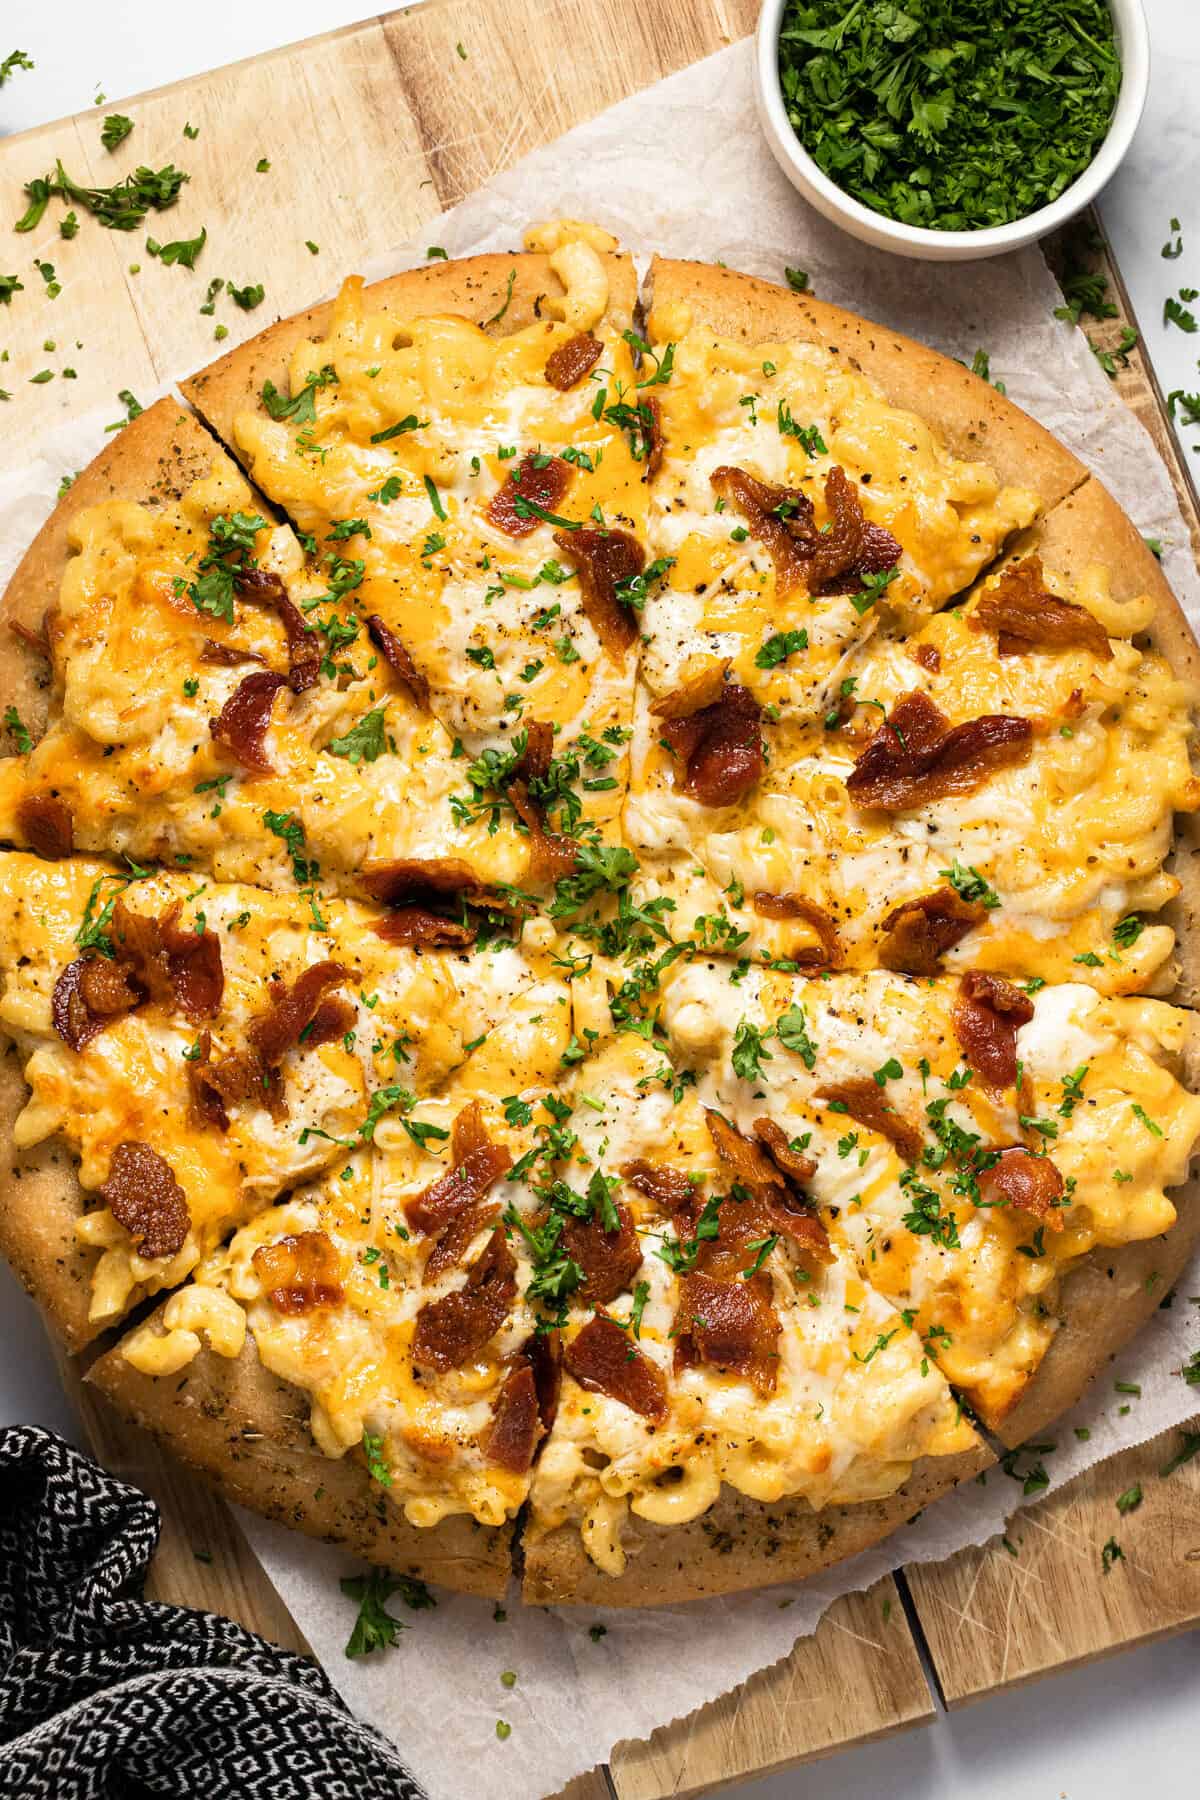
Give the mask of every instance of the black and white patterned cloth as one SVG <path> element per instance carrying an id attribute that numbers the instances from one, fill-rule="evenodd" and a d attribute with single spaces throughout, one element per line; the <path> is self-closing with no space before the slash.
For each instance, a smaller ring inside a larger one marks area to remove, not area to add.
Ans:
<path id="1" fill-rule="evenodd" d="M 148 1497 L 111 1477 L 60 1438 L 40 1428 L 0 1429 L 0 1796 L 5 1800 L 276 1800 L 424 1800 L 423 1792 L 387 1741 L 352 1716 L 315 1663 L 277 1648 L 217 1615 L 144 1601 L 141 1588 L 160 1533 L 157 1508 Z"/>

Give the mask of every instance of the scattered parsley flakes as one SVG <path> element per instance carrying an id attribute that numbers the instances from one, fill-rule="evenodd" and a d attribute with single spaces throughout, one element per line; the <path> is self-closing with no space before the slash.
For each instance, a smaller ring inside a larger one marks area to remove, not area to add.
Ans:
<path id="1" fill-rule="evenodd" d="M 105 149 L 111 153 L 115 151 L 133 131 L 134 125 L 132 120 L 126 116 L 113 114 L 106 117 L 101 130 L 101 141 Z"/>

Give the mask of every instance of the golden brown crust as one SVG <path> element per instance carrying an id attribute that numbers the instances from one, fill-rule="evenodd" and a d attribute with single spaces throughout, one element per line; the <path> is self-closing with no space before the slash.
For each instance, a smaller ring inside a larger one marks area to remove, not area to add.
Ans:
<path id="1" fill-rule="evenodd" d="M 629 1555 L 628 1567 L 620 1577 L 605 1575 L 587 1556 L 578 1528 L 568 1524 L 525 1544 L 523 1598 L 527 1604 L 586 1604 L 631 1607 L 658 1606 L 804 1579 L 884 1539 L 953 1486 L 992 1465 L 997 1460 L 982 1440 L 976 1449 L 948 1457 L 920 1459 L 902 1488 L 884 1500 L 815 1510 L 802 1498 L 764 1505 L 725 1486 L 712 1509 L 689 1523 L 670 1527 L 653 1525 L 631 1516 L 624 1539 Z"/>
<path id="2" fill-rule="evenodd" d="M 85 1199 L 71 1155 L 60 1138 L 20 1151 L 13 1146 L 13 1123 L 30 1095 L 16 1048 L 8 1042 L 0 1059 L 0 1143 L 6 1148 L 0 1170 L 0 1251 L 44 1311 L 69 1350 L 81 1350 L 102 1328 L 89 1323 L 91 1277 L 99 1253 L 78 1243 L 74 1226 L 85 1210 Z"/>
<path id="3" fill-rule="evenodd" d="M 729 269 L 656 257 L 651 263 L 652 310 L 679 303 L 689 307 L 693 320 L 726 337 L 748 343 L 796 340 L 817 343 L 862 372 L 892 404 L 918 414 L 938 432 L 958 459 L 990 462 L 1003 483 L 1036 489 L 1045 508 L 1054 506 L 1086 478 L 1087 468 L 1050 434 L 1013 403 L 965 367 L 912 339 L 817 299 Z"/>
<path id="4" fill-rule="evenodd" d="M 547 255 L 524 253 L 482 255 L 451 262 L 440 261 L 387 278 L 363 289 L 367 307 L 390 312 L 399 321 L 440 312 L 463 316 L 497 336 L 509 336 L 535 322 L 544 296 L 560 296 L 564 288 L 551 270 Z M 327 301 L 280 322 L 181 383 L 181 390 L 226 444 L 236 449 L 233 426 L 238 413 L 258 404 L 266 380 L 285 392 L 291 357 L 302 342 L 319 340 L 328 332 L 334 301 Z M 618 330 L 631 327 L 636 301 L 636 272 L 628 257 L 605 256 L 609 280 L 609 318 Z M 514 276 L 511 298 L 507 297 L 510 271 Z"/>
<path id="5" fill-rule="evenodd" d="M 14 622 L 35 633 L 40 632 L 47 609 L 56 598 L 71 554 L 67 540 L 72 519 L 83 509 L 114 499 L 139 502 L 152 510 L 180 497 L 196 481 L 205 477 L 226 454 L 194 415 L 178 401 L 167 397 L 155 403 L 113 437 L 74 481 L 34 539 L 7 587 L 0 610 L 0 711 L 12 704 L 36 738 L 45 726 L 49 680 L 49 662 L 9 628 Z"/>
<path id="6" fill-rule="evenodd" d="M 317 1450 L 309 1430 L 307 1397 L 263 1368 L 250 1337 L 240 1358 L 224 1359 L 205 1347 L 178 1375 L 154 1378 L 140 1373 L 123 1357 L 119 1344 L 96 1360 L 85 1379 L 183 1461 L 213 1482 L 224 1497 L 291 1528 L 339 1545 L 366 1561 L 462 1592 L 500 1599 L 511 1575 L 512 1527 L 485 1528 L 460 1515 L 425 1530 L 410 1525 L 355 1459 L 328 1459 Z"/>

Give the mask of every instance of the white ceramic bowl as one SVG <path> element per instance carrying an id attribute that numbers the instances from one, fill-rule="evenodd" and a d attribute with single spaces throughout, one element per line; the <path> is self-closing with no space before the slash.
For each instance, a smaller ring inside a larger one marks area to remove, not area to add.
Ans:
<path id="1" fill-rule="evenodd" d="M 967 231 L 942 231 L 909 226 L 864 206 L 828 178 L 804 149 L 787 118 L 778 71 L 778 41 L 786 0 L 764 0 L 756 35 L 756 87 L 759 117 L 775 160 L 794 187 L 827 218 L 860 240 L 889 253 L 927 260 L 954 261 L 989 257 L 1027 245 L 1057 228 L 1092 201 L 1114 173 L 1132 141 L 1145 104 L 1149 79 L 1149 41 L 1142 0 L 1109 0 L 1122 67 L 1122 83 L 1109 131 L 1091 163 L 1053 203 L 1005 226 Z"/>

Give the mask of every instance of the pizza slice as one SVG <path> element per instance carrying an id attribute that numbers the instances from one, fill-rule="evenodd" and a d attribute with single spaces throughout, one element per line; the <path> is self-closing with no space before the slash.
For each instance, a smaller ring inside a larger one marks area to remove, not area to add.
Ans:
<path id="1" fill-rule="evenodd" d="M 357 574 L 356 603 L 413 669 L 435 714 L 471 757 L 502 755 L 531 721 L 554 731 L 558 780 L 573 761 L 577 801 L 590 821 L 614 817 L 629 726 L 638 607 L 647 588 L 645 459 L 629 333 L 635 300 L 635 271 L 599 228 L 561 222 L 529 234 L 534 252 L 410 272 L 368 288 L 352 277 L 333 304 L 280 326 L 185 384 L 185 392 L 238 453 L 267 497 L 283 508 L 315 555 Z"/>
<path id="2" fill-rule="evenodd" d="M 1083 984 L 1021 986 L 986 971 L 919 981 L 886 971 L 803 978 L 755 968 L 734 982 L 725 966 L 697 961 L 666 976 L 661 1016 L 675 1069 L 691 1071 L 703 1099 L 789 1172 L 868 1284 L 910 1323 L 935 1363 L 991 1429 L 999 1428 L 1037 1376 L 1061 1317 L 1063 1277 L 1088 1257 L 1111 1272 L 1115 1252 L 1152 1242 L 1161 1280 L 1178 1269 L 1200 1227 L 1193 1196 L 1168 1194 L 1185 1182 L 1200 1139 L 1200 1101 L 1183 1083 L 1198 1050 L 1193 1015 L 1154 999 L 1108 997 Z M 1122 1319 L 1076 1323 L 1097 1337 L 1113 1328 L 1120 1342 L 1162 1296 L 1153 1281 L 1141 1299 L 1127 1298 Z M 1057 1386 L 1055 1409 L 1075 1398 Z"/>
<path id="3" fill-rule="evenodd" d="M 656 258 L 647 331 L 649 355 L 664 382 L 654 388 L 656 443 L 648 525 L 655 555 L 671 565 L 645 602 L 642 673 L 661 717 L 679 717 L 696 685 L 726 679 L 775 715 L 819 724 L 850 660 L 875 636 L 904 633 L 967 587 L 1017 532 L 1084 478 L 1084 468 L 969 371 L 951 377 L 945 360 L 907 340 L 869 329 L 834 309 L 741 275 Z"/>
<path id="4" fill-rule="evenodd" d="M 245 1503 L 274 1515 L 288 1503 L 293 1463 L 303 1458 L 304 1487 L 293 1494 L 287 1521 L 320 1536 L 334 1532 L 369 1560 L 409 1570 L 454 1588 L 499 1594 L 510 1571 L 512 1522 L 528 1496 L 530 1467 L 553 1401 L 553 1339 L 540 1334 L 520 1232 L 510 1223 L 522 1195 L 519 1174 L 555 1117 L 554 1086 L 571 1042 L 571 1016 L 558 983 L 542 980 L 514 997 L 454 1076 L 416 1103 L 411 1096 L 382 1116 L 369 1144 L 345 1148 L 321 1176 L 260 1213 L 199 1261 L 188 1284 L 93 1367 L 89 1379 Z M 254 1422 L 255 1450 L 241 1455 L 236 1434 L 243 1419 Z"/>
<path id="5" fill-rule="evenodd" d="M 55 864 L 14 851 L 0 855 L 0 1022 L 17 1047 L 6 1085 L 14 1153 L 0 1212 L 5 1248 L 31 1285 L 51 1281 L 55 1323 L 77 1347 L 148 1295 L 175 1286 L 235 1227 L 355 1144 L 371 1140 L 384 1113 L 439 1085 L 539 976 L 536 964 L 513 948 L 420 950 L 394 940 L 396 917 L 352 901 L 322 900 L 317 919 L 299 897 L 129 864 L 122 871 L 78 856 Z M 568 1010 L 565 989 L 550 981 L 556 1012 Z"/>
<path id="6" fill-rule="evenodd" d="M 571 832 L 584 829 L 586 789 L 611 810 L 626 732 L 604 723 L 568 757 L 557 755 L 551 723 L 514 716 L 508 748 L 472 760 L 429 709 L 427 689 L 398 640 L 363 607 L 354 561 L 307 558 L 290 526 L 280 525 L 195 418 L 164 400 L 132 422 L 71 489 L 20 567 L 6 598 L 6 619 L 19 636 L 4 670 L 14 753 L 0 761 L 0 836 L 51 857 L 82 850 L 173 862 L 227 879 L 315 889 L 322 881 L 390 902 L 470 895 L 545 886 L 572 859 L 571 840 L 550 829 L 550 807 Z"/>
<path id="7" fill-rule="evenodd" d="M 662 918 L 673 936 L 798 968 L 886 966 L 918 975 L 971 966 L 1058 981 L 1086 980 L 1107 993 L 1170 988 L 1175 931 L 1159 914 L 1180 893 L 1180 877 L 1166 869 L 1176 820 L 1200 804 L 1189 752 L 1197 689 L 1195 652 L 1178 642 L 1178 608 L 1151 554 L 1098 483 L 1092 480 L 1021 539 L 1012 554 L 956 605 L 939 611 L 903 640 L 877 632 L 846 657 L 822 719 L 775 717 L 731 682 L 719 681 L 705 707 L 669 719 L 647 689 L 639 694 L 626 836 L 642 864 L 634 895 L 665 902 Z"/>

